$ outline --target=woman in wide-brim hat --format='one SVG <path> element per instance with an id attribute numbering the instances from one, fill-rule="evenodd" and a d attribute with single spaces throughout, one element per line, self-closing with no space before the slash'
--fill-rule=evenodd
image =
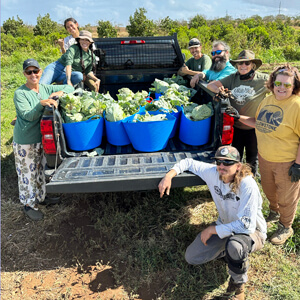
<path id="1" fill-rule="evenodd" d="M 88 31 L 82 30 L 77 38 L 76 37 L 77 44 L 72 45 L 67 51 L 66 53 L 62 55 L 60 59 L 46 67 L 42 76 L 40 82 L 46 84 L 50 84 L 54 82 L 60 82 L 74 86 L 83 80 L 88 79 L 92 82 L 92 90 L 98 91 L 100 86 L 100 80 L 94 74 L 93 70 L 96 62 L 96 58 L 93 52 L 93 48 L 92 46 L 94 42 L 92 38 L 92 34 Z"/>
<path id="2" fill-rule="evenodd" d="M 258 106 L 265 97 L 268 90 L 265 86 L 265 83 L 268 79 L 268 75 L 258 72 L 257 70 L 262 64 L 262 60 L 255 58 L 254 52 L 250 50 L 244 50 L 238 54 L 237 60 L 230 60 L 231 64 L 236 67 L 237 72 L 217 81 L 212 82 L 206 87 L 216 93 L 225 88 L 231 91 L 234 98 L 230 100 L 233 107 L 242 114 L 250 117 L 254 117 Z M 239 150 L 241 157 L 243 157 L 244 149 L 246 153 L 246 162 L 250 164 L 253 174 L 256 175 L 258 166 L 257 149 L 257 141 L 254 129 L 238 121 L 235 121 L 234 126 L 234 135 L 232 145 Z"/>

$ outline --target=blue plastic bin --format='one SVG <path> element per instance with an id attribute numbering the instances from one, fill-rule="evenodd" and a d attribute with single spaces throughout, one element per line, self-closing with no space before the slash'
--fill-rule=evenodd
<path id="1" fill-rule="evenodd" d="M 100 116 L 93 116 L 89 120 L 80 122 L 70 123 L 62 123 L 66 140 L 68 146 L 71 150 L 78 151 L 89 150 L 98 147 L 102 143 L 103 126 L 104 122 L 103 117 L 96 119 L 94 118 Z"/>
<path id="2" fill-rule="evenodd" d="M 111 144 L 117 146 L 123 146 L 128 145 L 131 143 L 124 127 L 122 120 L 114 122 L 107 121 L 105 117 L 104 116 L 105 121 L 105 125 L 106 131 L 107 141 Z"/>
<path id="3" fill-rule="evenodd" d="M 176 118 L 170 114 L 166 114 L 168 120 L 162 121 L 138 122 L 132 122 L 134 116 L 127 117 L 127 120 L 123 120 L 124 126 L 132 145 L 137 151 L 146 152 L 150 152 L 159 151 L 165 148 L 167 144 L 170 135 L 172 131 L 175 124 Z M 156 111 L 154 112 L 149 112 L 149 114 L 157 114 L 161 112 Z M 144 112 L 139 114 L 145 114 Z"/>
<path id="4" fill-rule="evenodd" d="M 189 119 L 185 116 L 184 111 L 182 111 L 179 132 L 179 139 L 184 143 L 189 145 L 198 146 L 206 144 L 209 140 L 211 123 L 211 117 L 208 118 L 200 121 L 193 121 Z"/>
<path id="5" fill-rule="evenodd" d="M 162 97 L 162 93 L 156 93 L 155 91 L 155 98 L 157 101 L 160 97 L 161 95 Z"/>
<path id="6" fill-rule="evenodd" d="M 178 127 L 179 129 L 180 122 L 182 111 L 182 107 L 178 106 L 177 107 L 178 112 L 171 112 L 170 114 L 176 118 L 175 124 L 173 129 L 171 133 L 169 138 L 173 138 L 177 132 Z"/>

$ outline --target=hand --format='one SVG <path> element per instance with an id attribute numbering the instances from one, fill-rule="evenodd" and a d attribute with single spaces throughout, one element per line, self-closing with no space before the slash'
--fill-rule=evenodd
<path id="1" fill-rule="evenodd" d="M 190 85 L 193 89 L 198 82 L 199 82 L 200 78 L 201 76 L 202 78 L 201 73 L 194 75 L 190 82 Z"/>
<path id="2" fill-rule="evenodd" d="M 58 39 L 58 41 L 57 42 L 59 46 L 63 49 L 64 47 L 64 39 Z"/>
<path id="3" fill-rule="evenodd" d="M 63 91 L 59 91 L 57 92 L 53 92 L 49 97 L 49 99 L 55 99 L 56 100 L 64 94 L 64 92 Z"/>
<path id="4" fill-rule="evenodd" d="M 72 80 L 67 80 L 67 85 L 73 86 L 72 82 L 70 81 Z"/>
<path id="5" fill-rule="evenodd" d="M 290 168 L 288 174 L 290 177 L 291 175 L 291 182 L 298 182 L 300 178 L 300 164 L 294 163 Z"/>
<path id="6" fill-rule="evenodd" d="M 230 90 L 227 89 L 229 88 L 224 88 L 224 86 L 222 86 L 218 88 L 219 92 L 214 96 L 214 100 L 218 102 L 225 99 L 234 100 L 235 100 L 235 98 L 232 94 Z"/>
<path id="7" fill-rule="evenodd" d="M 234 118 L 234 120 L 239 120 L 240 118 L 240 116 L 238 112 L 235 108 L 231 106 L 228 106 L 226 107 L 224 112 L 230 116 Z"/>
<path id="8" fill-rule="evenodd" d="M 95 82 L 95 84 L 97 92 L 99 91 L 100 85 L 100 81 L 101 83 L 100 79 L 97 79 Z"/>
<path id="9" fill-rule="evenodd" d="M 208 227 L 201 232 L 201 240 L 204 245 L 207 246 L 207 242 L 213 234 L 217 234 L 215 227 L 215 226 L 212 225 Z"/>
<path id="10" fill-rule="evenodd" d="M 58 105 L 58 104 L 56 100 L 52 99 L 43 99 L 45 100 L 41 100 L 40 102 L 42 106 L 47 106 L 51 107 L 52 104 L 56 109 Z"/>
<path id="11" fill-rule="evenodd" d="M 172 178 L 166 175 L 160 182 L 158 186 L 158 187 L 160 194 L 160 198 L 162 198 L 165 192 L 167 196 L 168 194 L 169 196 L 170 191 Z"/>

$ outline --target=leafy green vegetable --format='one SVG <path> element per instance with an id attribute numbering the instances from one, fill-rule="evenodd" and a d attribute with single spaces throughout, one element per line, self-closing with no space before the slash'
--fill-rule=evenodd
<path id="1" fill-rule="evenodd" d="M 184 110 L 186 117 L 193 121 L 198 121 L 203 120 L 212 116 L 213 114 L 213 108 L 211 103 L 208 104 L 198 105 L 194 103 L 190 103 L 192 104 L 186 106 L 184 109 Z"/>
<path id="2" fill-rule="evenodd" d="M 123 109 L 122 108 L 119 104 L 115 102 L 110 102 L 112 103 L 107 104 L 105 114 L 106 121 L 107 120 L 111 122 L 114 122 L 122 120 L 126 116 Z"/>
<path id="3" fill-rule="evenodd" d="M 81 89 L 77 89 L 72 93 L 66 94 L 60 97 L 60 103 L 62 110 L 62 114 L 63 118 L 66 123 L 75 122 L 85 121 L 94 116 L 97 115 L 101 117 L 106 107 L 106 102 L 110 101 L 114 101 L 112 97 L 108 93 L 104 95 L 105 94 L 97 94 L 99 93 L 85 91 Z"/>
<path id="4" fill-rule="evenodd" d="M 144 122 L 157 121 L 161 121 L 168 120 L 166 116 L 166 114 L 158 114 L 152 115 L 147 112 L 144 114 L 136 114 L 132 122 L 139 122 L 137 121 Z"/>

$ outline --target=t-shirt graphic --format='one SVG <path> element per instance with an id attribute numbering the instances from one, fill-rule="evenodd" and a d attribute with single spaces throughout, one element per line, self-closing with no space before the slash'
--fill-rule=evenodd
<path id="1" fill-rule="evenodd" d="M 256 121 L 256 125 L 255 125 L 257 130 L 263 133 L 269 133 L 276 130 L 277 128 L 281 123 L 283 119 L 283 110 L 279 107 L 275 105 L 266 105 L 261 109 L 259 113 Z"/>
<path id="2" fill-rule="evenodd" d="M 252 87 L 243 85 L 239 85 L 241 86 L 235 88 L 231 91 L 233 96 L 237 99 L 235 99 L 236 104 L 240 105 L 244 105 L 246 103 L 246 99 L 255 95 L 255 89 Z"/>
<path id="3" fill-rule="evenodd" d="M 228 193 L 225 195 L 223 195 L 221 190 L 218 186 L 214 186 L 214 191 L 215 189 L 216 194 L 220 196 L 220 198 L 224 200 L 239 201 L 240 199 L 236 194 L 232 193 Z"/>

